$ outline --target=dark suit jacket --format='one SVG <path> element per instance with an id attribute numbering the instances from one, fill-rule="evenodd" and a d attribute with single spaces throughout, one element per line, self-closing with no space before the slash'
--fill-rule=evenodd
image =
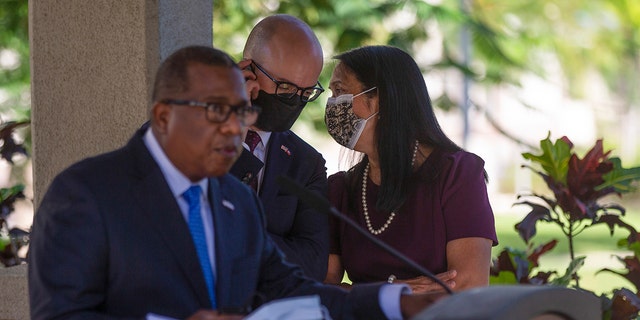
<path id="1" fill-rule="evenodd" d="M 329 242 L 328 237 L 328 218 L 325 213 L 318 212 L 299 201 L 297 197 L 281 192 L 280 188 L 276 182 L 278 176 L 283 175 L 292 179 L 309 190 L 314 191 L 326 197 L 327 193 L 327 178 L 325 161 L 321 154 L 291 131 L 272 133 L 267 146 L 267 154 L 265 170 L 259 196 L 263 204 L 267 219 L 267 230 L 280 249 L 284 252 L 287 260 L 302 267 L 304 274 L 321 282 L 326 278 Z M 241 156 L 231 169 L 231 173 L 246 183 L 255 178 L 263 165 L 261 161 L 248 151 L 244 150 Z"/>
<path id="2" fill-rule="evenodd" d="M 107 154 L 84 160 L 68 168 L 54 179 L 35 215 L 28 258 L 31 319 L 91 319 L 142 318 L 149 312 L 182 319 L 203 308 L 210 308 L 206 287 L 187 225 L 164 177 L 144 144 L 141 129 L 125 147 Z M 377 287 L 364 287 L 348 294 L 339 288 L 321 285 L 303 276 L 299 267 L 285 263 L 281 253 L 266 234 L 259 200 L 251 190 L 232 176 L 226 175 L 210 180 L 209 195 L 213 213 L 216 261 L 216 294 L 219 308 L 238 308 L 250 303 L 254 296 L 260 296 L 263 302 L 288 296 L 318 294 L 335 319 L 382 317 L 377 301 Z"/>

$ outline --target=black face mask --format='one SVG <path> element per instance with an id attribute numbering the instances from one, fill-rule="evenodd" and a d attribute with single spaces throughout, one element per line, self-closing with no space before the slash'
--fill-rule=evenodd
<path id="1" fill-rule="evenodd" d="M 306 103 L 301 101 L 300 96 L 296 95 L 288 99 L 278 96 L 274 94 L 270 94 L 260 90 L 258 96 L 252 103 L 262 108 L 262 110 L 254 126 L 264 131 L 275 132 L 281 132 L 289 130 L 300 114 Z"/>

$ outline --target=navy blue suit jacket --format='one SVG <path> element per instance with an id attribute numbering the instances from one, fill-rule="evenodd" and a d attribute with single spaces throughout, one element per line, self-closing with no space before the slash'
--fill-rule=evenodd
<path id="1" fill-rule="evenodd" d="M 181 319 L 210 306 L 205 283 L 187 225 L 164 177 L 144 144 L 141 129 L 125 147 L 116 151 L 84 160 L 65 170 L 53 180 L 35 216 L 28 259 L 31 319 L 141 319 L 149 312 Z M 299 267 L 285 263 L 281 253 L 266 234 L 260 202 L 250 189 L 231 175 L 210 179 L 209 196 L 213 214 L 215 238 L 217 303 L 220 308 L 240 308 L 252 303 L 258 295 L 263 302 L 290 296 L 318 294 L 335 319 L 368 318 L 384 318 L 377 303 L 378 287 L 357 288 L 348 293 L 336 287 L 322 285 L 303 276 Z"/>
<path id="2" fill-rule="evenodd" d="M 282 132 L 272 132 L 267 147 L 267 154 L 265 170 L 259 196 L 265 210 L 267 222 L 267 230 L 280 249 L 284 252 L 287 260 L 302 267 L 305 275 L 322 282 L 326 276 L 329 250 L 328 229 L 328 216 L 324 213 L 318 212 L 300 201 L 294 196 L 281 191 L 279 186 L 276 182 L 277 177 L 281 175 L 289 177 L 308 190 L 316 192 L 326 197 L 328 188 L 325 161 L 321 154 L 291 131 Z M 255 178 L 263 165 L 261 161 L 248 151 L 244 150 L 241 156 L 235 163 L 230 172 L 246 183 Z"/>

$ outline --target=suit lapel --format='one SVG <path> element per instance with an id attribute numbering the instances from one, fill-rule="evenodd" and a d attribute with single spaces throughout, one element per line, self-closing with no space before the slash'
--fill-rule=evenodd
<path id="1" fill-rule="evenodd" d="M 216 294 L 218 301 L 218 307 L 232 307 L 238 305 L 238 297 L 233 296 L 232 292 L 238 291 L 233 289 L 237 284 L 233 283 L 234 266 L 234 262 L 244 254 L 242 248 L 245 248 L 247 239 L 246 234 L 239 231 L 243 230 L 242 222 L 240 209 L 240 205 L 233 203 L 234 198 L 227 194 L 230 191 L 220 185 L 224 177 L 209 179 L 209 197 L 213 215 L 215 239 L 216 271 Z M 238 211 L 235 210 L 237 205 Z"/>
<path id="2" fill-rule="evenodd" d="M 151 228 L 157 232 L 164 241 L 164 247 L 180 267 L 184 276 L 198 298 L 199 305 L 210 306 L 205 282 L 200 267 L 196 251 L 191 238 L 189 229 L 177 203 L 160 169 L 151 156 L 141 138 L 136 136 L 129 144 L 132 148 L 132 152 L 136 157 L 136 165 L 135 172 L 140 175 L 134 187 L 135 192 L 134 196 L 141 209 L 140 213 L 148 221 Z"/>
<path id="3" fill-rule="evenodd" d="M 281 175 L 286 175 L 295 155 L 295 148 L 289 141 L 287 132 L 273 132 L 269 141 L 268 151 L 266 165 L 262 185 L 271 186 L 268 188 L 261 188 L 260 197 L 266 207 L 268 207 L 267 203 L 273 201 L 277 196 L 279 189 L 278 185 L 276 182 L 277 177 Z"/>
<path id="4" fill-rule="evenodd" d="M 264 164 L 261 160 L 256 157 L 250 152 L 244 148 L 240 156 L 236 161 L 230 171 L 230 173 L 239 179 L 244 183 L 247 184 L 256 177 L 258 173 L 262 168 Z"/>

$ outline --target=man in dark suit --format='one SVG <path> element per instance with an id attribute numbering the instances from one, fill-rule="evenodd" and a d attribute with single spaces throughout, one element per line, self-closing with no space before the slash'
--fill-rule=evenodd
<path id="1" fill-rule="evenodd" d="M 228 55 L 210 47 L 189 47 L 179 50 L 162 63 L 156 77 L 149 125 L 143 126 L 124 148 L 75 163 L 55 178 L 36 212 L 28 258 L 31 319 L 168 319 L 220 319 L 241 318 L 218 313 L 244 313 L 247 306 L 285 297 L 317 294 L 334 319 L 372 319 L 417 314 L 433 297 L 401 294 L 403 288 L 391 285 L 356 287 L 349 293 L 333 286 L 323 285 L 303 276 L 300 268 L 287 263 L 266 232 L 260 203 L 254 192 L 226 172 L 240 153 L 242 132 L 257 118 L 256 108 L 249 105 L 242 73 Z"/>
<path id="2" fill-rule="evenodd" d="M 289 261 L 299 265 L 307 276 L 322 282 L 326 277 L 328 254 L 328 221 L 326 215 L 315 211 L 294 197 L 282 193 L 275 179 L 281 175 L 289 177 L 307 189 L 326 196 L 327 190 L 327 177 L 325 161 L 321 154 L 290 130 L 307 102 L 314 100 L 324 91 L 318 81 L 323 64 L 323 53 L 319 41 L 307 24 L 297 18 L 287 15 L 274 15 L 261 20 L 250 33 L 243 52 L 244 59 L 240 64 L 244 71 L 253 104 L 260 106 L 263 110 L 258 120 L 249 130 L 244 152 L 231 169 L 231 173 L 256 189 L 264 207 L 267 219 L 267 230 Z M 257 144 L 252 146 L 250 140 Z"/>

